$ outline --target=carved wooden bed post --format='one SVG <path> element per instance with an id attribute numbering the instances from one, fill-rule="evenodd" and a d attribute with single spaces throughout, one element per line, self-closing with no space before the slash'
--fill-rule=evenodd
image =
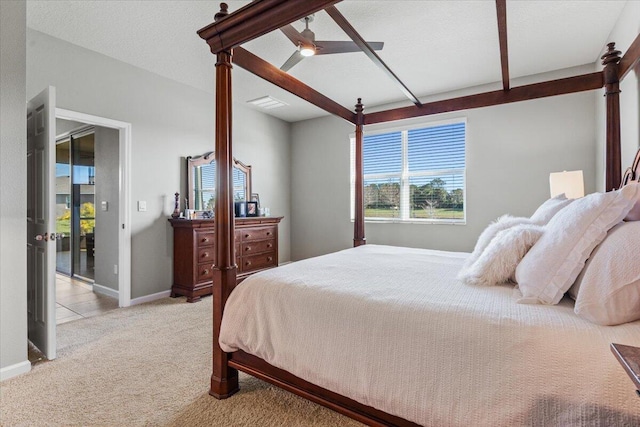
<path id="1" fill-rule="evenodd" d="M 355 106 L 356 120 L 355 147 L 355 207 L 354 230 L 354 247 L 366 244 L 364 225 L 364 197 L 363 174 L 363 133 L 364 117 L 363 112 L 364 108 L 359 97 Z"/>
<path id="2" fill-rule="evenodd" d="M 225 302 L 236 283 L 237 268 L 235 261 L 233 194 L 231 176 L 233 158 L 232 153 L 232 111 L 231 50 L 224 50 L 217 53 L 216 72 L 216 122 L 215 141 L 216 175 L 215 224 L 216 260 L 213 272 L 213 369 L 210 394 L 219 399 L 224 399 L 238 391 L 238 372 L 228 366 L 229 355 L 220 348 L 218 341 Z M 216 22 L 228 14 L 227 5 L 222 3 L 220 12 L 215 15 Z"/>
<path id="3" fill-rule="evenodd" d="M 618 65 L 621 59 L 620 56 L 621 52 L 615 49 L 615 43 L 608 43 L 608 51 L 601 57 L 603 66 L 604 64 L 603 74 L 605 86 L 606 106 L 606 178 L 605 191 L 609 191 L 619 188 L 622 176 L 621 167 L 621 144 L 620 129 L 619 74 Z"/>

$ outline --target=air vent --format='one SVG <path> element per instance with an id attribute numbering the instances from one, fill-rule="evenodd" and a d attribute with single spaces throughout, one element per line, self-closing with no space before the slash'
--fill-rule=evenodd
<path id="1" fill-rule="evenodd" d="M 260 98 L 248 101 L 247 102 L 252 105 L 259 108 L 269 110 L 280 107 L 288 105 L 284 102 L 276 99 L 270 96 L 266 96 Z"/>

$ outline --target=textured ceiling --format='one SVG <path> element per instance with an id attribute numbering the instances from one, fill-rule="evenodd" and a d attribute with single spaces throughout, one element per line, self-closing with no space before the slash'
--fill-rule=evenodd
<path id="1" fill-rule="evenodd" d="M 336 6 L 367 41 L 384 41 L 384 49 L 378 54 L 418 97 L 501 81 L 501 75 L 495 0 L 476 1 L 362 1 L 346 0 Z M 98 1 L 52 1 L 28 0 L 27 24 L 31 28 L 211 93 L 214 89 L 214 59 L 205 43 L 196 35 L 196 31 L 210 23 L 219 8 L 218 1 Z M 627 1 L 541 1 L 507 0 L 507 13 L 510 75 L 514 78 L 595 62 L 624 6 Z M 396 86 L 361 52 L 307 58 L 288 72 L 295 77 L 350 109 L 360 96 L 367 107 L 406 100 Z M 268 111 L 273 115 L 288 121 L 296 121 L 324 115 L 323 111 L 267 83 L 243 70 L 234 73 L 234 94 L 236 102 L 245 102 L 268 94 L 290 105 Z M 276 31 L 245 44 L 247 49 L 279 67 L 296 48 L 281 32 Z M 311 26 L 318 40 L 350 40 L 325 12 L 318 12 Z M 227 1 L 232 12 L 249 1 Z M 305 25 L 297 21 L 294 25 L 300 32 Z"/>

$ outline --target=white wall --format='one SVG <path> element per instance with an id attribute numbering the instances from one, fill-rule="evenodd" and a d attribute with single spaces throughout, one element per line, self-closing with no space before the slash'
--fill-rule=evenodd
<path id="1" fill-rule="evenodd" d="M 176 82 L 97 53 L 29 29 L 27 33 L 27 94 L 35 94 L 47 85 L 57 86 L 58 107 L 131 123 L 132 127 L 131 180 L 132 204 L 132 299 L 170 289 L 172 272 L 172 230 L 167 220 L 173 210 L 174 193 L 182 187 L 184 168 L 181 159 L 186 156 L 212 151 L 214 147 L 214 98 L 211 94 Z M 270 207 L 272 215 L 285 215 L 280 227 L 280 261 L 286 261 L 290 258 L 289 225 L 289 149 L 290 127 L 288 123 L 238 105 L 234 110 L 234 155 L 245 163 L 253 166 L 253 187 L 260 195 L 262 204 Z M 147 201 L 147 212 L 137 212 L 136 206 L 139 200 Z M 211 55 L 211 78 L 214 79 L 214 57 Z"/>
<path id="2" fill-rule="evenodd" d="M 0 189 L 0 370 L 0 377 L 4 378 L 30 370 L 30 365 L 27 359 L 27 341 L 26 230 L 26 100 L 25 92 L 26 46 L 26 3 L 22 1 L 0 1 Z"/>
<path id="3" fill-rule="evenodd" d="M 505 213 L 529 216 L 549 195 L 549 172 L 580 169 L 584 171 L 586 192 L 595 190 L 595 137 L 593 93 L 587 92 L 439 115 L 405 122 L 422 123 L 461 117 L 467 117 L 467 225 L 397 224 L 366 223 L 367 243 L 463 251 L 470 251 L 483 228 L 492 220 Z M 300 259 L 350 247 L 353 239 L 353 225 L 350 220 L 349 134 L 354 132 L 353 126 L 340 119 L 329 117 L 293 124 L 292 132 L 292 259 Z M 588 72 L 592 66 L 570 70 L 575 74 Z M 538 76 L 536 80 L 557 78 L 557 76 Z"/>
<path id="4" fill-rule="evenodd" d="M 622 168 L 623 173 L 631 164 L 640 145 L 640 64 L 637 64 L 634 71 L 629 72 L 620 85 L 621 140 Z M 621 51 L 623 55 L 640 32 L 640 1 L 629 1 L 624 8 L 616 25 L 606 42 L 616 42 L 616 49 Z M 604 191 L 605 181 L 604 177 L 606 144 L 606 103 L 603 90 L 595 94 L 596 109 L 597 139 L 596 164 L 598 180 L 597 185 L 598 191 Z M 595 69 L 599 72 L 603 68 L 599 60 Z M 607 50 L 603 48 L 602 55 Z"/>

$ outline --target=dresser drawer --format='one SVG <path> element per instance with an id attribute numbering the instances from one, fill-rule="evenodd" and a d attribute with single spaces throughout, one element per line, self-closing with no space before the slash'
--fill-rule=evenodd
<path id="1" fill-rule="evenodd" d="M 208 262 L 212 264 L 214 263 L 215 253 L 215 247 L 211 246 L 200 248 L 199 247 L 197 254 L 197 262 L 200 263 L 204 262 Z"/>
<path id="2" fill-rule="evenodd" d="M 197 273 L 196 282 L 200 282 L 210 280 L 213 278 L 213 263 L 207 263 L 199 264 L 197 269 Z"/>
<path id="3" fill-rule="evenodd" d="M 277 258 L 275 254 L 271 253 L 262 254 L 247 256 L 243 256 L 241 262 L 242 262 L 241 269 L 242 272 L 245 272 L 262 269 L 270 267 L 273 267 L 277 265 Z"/>
<path id="4" fill-rule="evenodd" d="M 242 256 L 251 255 L 266 252 L 273 252 L 275 248 L 275 239 L 268 239 L 270 240 L 253 241 L 243 242 L 241 246 L 241 250 Z"/>
<path id="5" fill-rule="evenodd" d="M 265 227 L 246 229 L 241 230 L 242 243 L 249 241 L 269 239 L 272 239 L 276 237 L 277 230 L 276 227 L 268 226 L 270 227 Z"/>
<path id="6" fill-rule="evenodd" d="M 214 245 L 215 241 L 215 232 L 209 231 L 201 231 L 197 230 L 195 233 L 196 241 L 196 243 L 198 247 L 209 246 Z"/>

